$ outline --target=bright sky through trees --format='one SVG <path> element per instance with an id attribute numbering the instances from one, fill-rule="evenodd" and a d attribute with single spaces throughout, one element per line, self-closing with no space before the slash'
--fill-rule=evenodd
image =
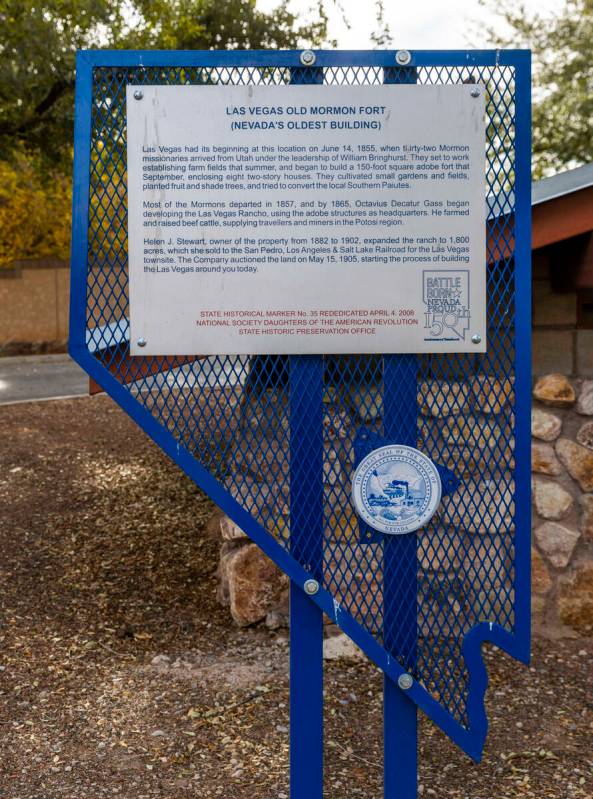
<path id="1" fill-rule="evenodd" d="M 496 22 L 492 13 L 482 8 L 476 0 L 416 0 L 412 3 L 395 0 L 385 0 L 385 19 L 389 25 L 395 46 L 410 49 L 463 49 L 469 46 L 489 47 L 493 44 L 488 40 L 486 27 Z M 376 28 L 374 0 L 338 0 L 337 4 L 328 0 L 327 9 L 330 20 L 329 32 L 337 41 L 338 47 L 350 49 L 362 49 L 373 47 L 369 36 Z M 529 13 L 538 12 L 542 13 L 559 7 L 559 0 L 524 0 L 523 4 Z M 313 0 L 291 0 L 290 9 L 308 16 L 306 11 L 314 5 Z M 275 6 L 277 0 L 259 0 L 258 6 L 266 12 Z M 350 31 L 344 24 L 338 6 L 342 7 L 350 24 Z"/>

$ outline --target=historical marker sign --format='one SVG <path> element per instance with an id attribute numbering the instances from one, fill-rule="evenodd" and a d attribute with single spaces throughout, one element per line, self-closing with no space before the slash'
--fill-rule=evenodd
<path id="1" fill-rule="evenodd" d="M 128 86 L 128 176 L 131 354 L 482 352 L 486 346 L 484 107 L 483 85 L 397 86 L 218 86 L 145 86 L 141 93 Z"/>
<path id="2" fill-rule="evenodd" d="M 522 660 L 529 658 L 530 454 L 530 293 L 529 54 L 525 52 L 97 52 L 78 55 L 70 351 L 76 360 L 291 578 L 291 799 L 320 799 L 322 792 L 322 646 L 324 612 L 366 652 L 385 674 L 385 797 L 413 799 L 416 788 L 416 706 L 420 708 L 471 756 L 479 760 L 487 730 L 484 697 L 488 682 L 480 647 L 487 640 Z"/>

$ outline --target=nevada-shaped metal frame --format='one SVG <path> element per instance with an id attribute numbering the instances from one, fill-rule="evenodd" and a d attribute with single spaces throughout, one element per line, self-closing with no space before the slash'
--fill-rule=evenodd
<path id="1" fill-rule="evenodd" d="M 488 726 L 483 701 L 487 685 L 487 674 L 481 653 L 482 644 L 489 641 L 524 663 L 529 661 L 530 621 L 530 440 L 529 413 L 531 397 L 530 358 L 530 54 L 526 51 L 412 51 L 408 68 L 449 68 L 510 67 L 514 69 L 514 188 L 508 194 L 504 215 L 512 220 L 515 298 L 514 419 L 515 450 L 514 557 L 514 631 L 485 621 L 469 631 L 463 641 L 463 654 L 469 677 L 467 704 L 468 726 L 464 726 L 416 680 L 405 694 L 475 760 L 480 758 Z M 77 56 L 71 300 L 70 319 L 70 354 L 81 366 L 204 491 L 230 516 L 287 575 L 296 586 L 303 586 L 311 576 L 291 555 L 290 551 L 281 544 L 233 498 L 221 483 L 167 430 L 93 354 L 93 342 L 86 329 L 92 95 L 94 67 L 132 68 L 169 67 L 285 68 L 302 72 L 301 51 L 103 51 L 81 51 Z M 310 599 L 365 651 L 368 656 L 395 683 L 406 671 L 358 621 L 340 609 L 331 593 L 322 587 Z M 397 67 L 394 51 L 315 51 L 315 69 L 338 67 L 375 67 L 393 71 Z M 299 480 L 298 472 L 290 477 Z"/>

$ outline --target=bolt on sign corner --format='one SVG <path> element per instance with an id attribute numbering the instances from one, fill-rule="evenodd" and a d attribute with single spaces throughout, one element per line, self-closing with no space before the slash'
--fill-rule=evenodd
<path id="1" fill-rule="evenodd" d="M 529 54 L 523 51 L 379 52 L 261 52 L 82 52 L 77 69 L 71 321 L 71 355 L 288 575 L 310 606 L 328 614 L 385 673 L 387 678 L 473 758 L 480 758 L 487 728 L 484 701 L 487 679 L 479 648 L 488 640 L 523 661 L 529 654 L 530 179 L 529 174 Z"/>

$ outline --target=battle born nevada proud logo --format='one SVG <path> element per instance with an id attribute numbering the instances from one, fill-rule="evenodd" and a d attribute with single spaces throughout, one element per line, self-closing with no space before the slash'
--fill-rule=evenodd
<path id="1" fill-rule="evenodd" d="M 425 329 L 427 333 L 424 341 L 454 341 L 465 340 L 465 336 L 470 324 L 469 282 L 470 278 L 469 270 L 423 270 L 423 299 L 425 307 Z"/>
<path id="2" fill-rule="evenodd" d="M 437 510 L 441 497 L 442 487 L 439 473 L 430 459 L 417 449 L 402 445 L 391 445 L 378 448 L 367 455 L 358 466 L 353 479 L 352 492 L 355 508 L 362 520 L 375 529 L 383 533 L 396 535 L 414 532 L 427 523 Z"/>

